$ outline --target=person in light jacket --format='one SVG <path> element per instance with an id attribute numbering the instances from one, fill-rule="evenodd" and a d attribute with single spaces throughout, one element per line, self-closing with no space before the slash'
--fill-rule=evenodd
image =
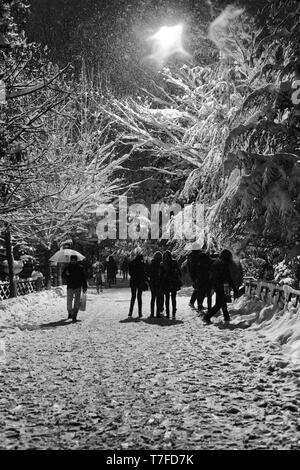
<path id="1" fill-rule="evenodd" d="M 87 288 L 87 282 L 86 277 L 83 266 L 79 263 L 76 255 L 71 255 L 69 264 L 64 270 L 62 275 L 66 279 L 67 285 L 67 301 L 68 319 L 72 319 L 72 322 L 76 322 L 80 304 L 81 290 L 86 294 Z"/>

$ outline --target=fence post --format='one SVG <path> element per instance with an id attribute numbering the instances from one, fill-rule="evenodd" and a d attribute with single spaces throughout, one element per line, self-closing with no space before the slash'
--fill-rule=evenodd
<path id="1" fill-rule="evenodd" d="M 246 295 L 250 296 L 257 296 L 261 300 L 266 303 L 268 299 L 274 304 L 278 304 L 282 302 L 282 306 L 286 305 L 295 297 L 294 305 L 296 308 L 300 300 L 300 290 L 295 289 L 287 285 L 279 286 L 278 283 L 271 283 L 266 281 L 260 280 L 249 279 L 245 278 L 245 291 Z"/>
<path id="2" fill-rule="evenodd" d="M 14 275 L 14 262 L 12 248 L 11 237 L 11 233 L 9 224 L 6 225 L 5 236 L 6 254 L 8 262 L 9 274 L 10 296 L 12 298 L 17 296 L 17 284 Z"/>

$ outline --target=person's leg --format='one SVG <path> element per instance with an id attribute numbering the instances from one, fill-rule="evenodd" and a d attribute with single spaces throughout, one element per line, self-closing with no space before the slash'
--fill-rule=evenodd
<path id="1" fill-rule="evenodd" d="M 72 318 L 73 312 L 73 304 L 74 290 L 70 288 L 67 288 L 67 303 L 68 319 Z"/>
<path id="2" fill-rule="evenodd" d="M 72 317 L 73 321 L 76 321 L 78 312 L 79 310 L 81 294 L 81 288 L 77 288 L 76 290 L 75 288 L 74 301 L 73 318 Z"/>
<path id="3" fill-rule="evenodd" d="M 203 303 L 206 293 L 205 289 L 202 286 L 197 292 L 197 310 L 201 311 L 203 308 Z"/>
<path id="4" fill-rule="evenodd" d="M 157 298 L 156 293 L 154 289 L 151 289 L 151 293 L 150 310 L 150 316 L 152 317 L 154 316 L 155 300 L 157 300 Z"/>
<path id="5" fill-rule="evenodd" d="M 239 289 L 238 288 L 234 288 L 233 292 L 234 290 L 234 300 L 238 299 L 240 295 L 239 293 Z"/>
<path id="6" fill-rule="evenodd" d="M 160 311 L 160 304 L 158 291 L 156 289 L 155 294 L 155 299 L 154 310 L 156 306 L 156 316 L 159 315 Z"/>
<path id="7" fill-rule="evenodd" d="M 161 312 L 163 311 L 164 307 L 164 294 L 162 292 L 158 291 L 157 295 L 156 304 L 156 316 L 159 317 L 161 316 Z"/>
<path id="8" fill-rule="evenodd" d="M 226 297 L 223 289 L 223 294 L 220 299 L 220 302 L 223 313 L 224 319 L 225 321 L 229 321 L 230 319 L 230 318 L 227 306 Z"/>
<path id="9" fill-rule="evenodd" d="M 197 291 L 198 290 L 194 289 L 190 299 L 189 305 L 192 307 L 194 307 L 194 304 L 197 298 Z"/>
<path id="10" fill-rule="evenodd" d="M 197 299 L 198 305 L 198 309 L 200 312 L 203 308 L 203 303 L 206 296 L 207 298 L 208 311 L 212 310 L 211 309 L 211 288 L 209 284 L 203 284 L 200 289 L 199 292 Z"/>
<path id="11" fill-rule="evenodd" d="M 176 298 L 177 293 L 178 292 L 174 291 L 171 293 L 172 307 L 172 317 L 175 318 L 177 309 Z"/>
<path id="12" fill-rule="evenodd" d="M 219 311 L 223 304 L 225 297 L 224 289 L 223 286 L 219 286 L 221 287 L 215 288 L 216 298 L 216 302 L 214 306 L 204 315 L 204 319 L 209 321 L 211 318 L 213 316 Z"/>
<path id="13" fill-rule="evenodd" d="M 212 308 L 212 294 L 210 285 L 207 289 L 207 299 L 208 313 L 210 313 Z"/>
<path id="14" fill-rule="evenodd" d="M 170 292 L 166 292 L 165 294 L 165 298 L 166 312 L 166 317 L 169 318 L 169 312 L 170 296 Z"/>
<path id="15" fill-rule="evenodd" d="M 130 304 L 129 315 L 127 316 L 132 316 L 135 300 L 136 298 L 137 289 L 134 285 L 134 287 L 131 287 L 131 300 Z"/>
<path id="16" fill-rule="evenodd" d="M 137 298 L 138 304 L 138 313 L 139 317 L 142 317 L 142 295 L 143 291 L 142 288 L 138 288 Z"/>

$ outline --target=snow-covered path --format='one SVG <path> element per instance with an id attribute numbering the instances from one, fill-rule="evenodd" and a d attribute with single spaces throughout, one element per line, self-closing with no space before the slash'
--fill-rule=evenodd
<path id="1" fill-rule="evenodd" d="M 178 299 L 178 313 L 176 322 L 149 318 L 149 292 L 144 294 L 144 317 L 140 320 L 127 318 L 130 294 L 127 288 L 113 288 L 98 295 L 90 288 L 87 311 L 79 314 L 80 322 L 73 324 L 66 320 L 65 297 L 45 297 L 46 293 L 39 293 L 40 301 L 23 303 L 23 312 L 2 322 L 1 341 L 6 345 L 6 360 L 0 364 L 0 449 L 248 449 L 300 449 L 299 386 L 299 368 L 289 368 L 279 345 L 268 342 L 258 330 L 239 327 L 237 322 L 226 328 L 221 317 L 214 319 L 214 324 L 208 326 L 187 306 L 190 290 L 184 288 Z"/>

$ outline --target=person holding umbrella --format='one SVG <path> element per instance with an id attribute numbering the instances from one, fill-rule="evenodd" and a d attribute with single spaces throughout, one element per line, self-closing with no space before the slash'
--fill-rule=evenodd
<path id="1" fill-rule="evenodd" d="M 81 288 L 84 294 L 87 290 L 87 282 L 86 277 L 83 266 L 78 263 L 78 259 L 77 255 L 70 255 L 70 262 L 63 272 L 63 276 L 64 276 L 67 282 L 67 301 L 68 319 L 72 319 L 72 322 L 76 322 L 80 304 L 81 292 Z"/>

